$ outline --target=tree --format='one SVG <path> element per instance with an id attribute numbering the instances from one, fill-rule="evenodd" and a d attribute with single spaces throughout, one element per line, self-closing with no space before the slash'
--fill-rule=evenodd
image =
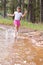
<path id="1" fill-rule="evenodd" d="M 30 17 L 30 21 L 34 23 L 36 20 L 36 12 L 35 14 L 36 10 L 36 0 L 29 0 L 29 5 Z"/>
<path id="2" fill-rule="evenodd" d="M 29 0 L 28 0 L 27 11 L 28 11 L 27 16 L 27 21 L 29 21 Z"/>
<path id="3" fill-rule="evenodd" d="M 21 6 L 21 0 L 18 0 L 18 6 L 22 7 Z"/>
<path id="4" fill-rule="evenodd" d="M 22 11 L 24 14 L 24 0 L 22 0 Z"/>
<path id="5" fill-rule="evenodd" d="M 3 0 L 4 10 L 4 17 L 6 17 L 6 0 Z"/>

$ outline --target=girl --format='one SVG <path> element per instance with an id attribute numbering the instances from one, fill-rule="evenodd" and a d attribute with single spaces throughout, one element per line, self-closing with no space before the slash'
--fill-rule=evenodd
<path id="1" fill-rule="evenodd" d="M 9 16 L 15 16 L 14 20 L 15 32 L 15 38 L 17 36 L 20 25 L 20 21 L 21 17 L 23 17 L 26 15 L 27 11 L 25 11 L 23 15 L 21 12 L 21 9 L 18 5 L 17 9 L 18 10 L 13 13 L 15 14 L 6 14 Z"/>

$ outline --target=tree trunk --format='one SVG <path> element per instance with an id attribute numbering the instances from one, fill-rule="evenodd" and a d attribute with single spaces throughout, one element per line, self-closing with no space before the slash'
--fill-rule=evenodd
<path id="1" fill-rule="evenodd" d="M 14 0 L 12 0 L 12 15 L 14 12 Z M 14 15 L 13 18 L 14 20 Z"/>
<path id="2" fill-rule="evenodd" d="M 21 0 L 18 0 L 18 6 L 22 7 L 21 6 Z"/>
<path id="3" fill-rule="evenodd" d="M 29 6 L 30 16 L 30 20 L 32 23 L 33 19 L 33 11 L 32 0 L 29 0 Z"/>
<path id="4" fill-rule="evenodd" d="M 43 22 L 43 0 L 41 0 L 41 22 Z"/>
<path id="5" fill-rule="evenodd" d="M 27 16 L 27 21 L 29 21 L 29 0 L 28 0 L 27 11 L 28 11 Z"/>
<path id="6" fill-rule="evenodd" d="M 36 2 L 35 0 L 29 0 L 29 4 L 30 14 L 30 21 L 34 23 L 35 21 L 35 14 Z"/>
<path id="7" fill-rule="evenodd" d="M 24 0 L 22 0 L 22 11 L 24 14 Z"/>
<path id="8" fill-rule="evenodd" d="M 6 16 L 6 0 L 4 0 L 4 19 Z"/>

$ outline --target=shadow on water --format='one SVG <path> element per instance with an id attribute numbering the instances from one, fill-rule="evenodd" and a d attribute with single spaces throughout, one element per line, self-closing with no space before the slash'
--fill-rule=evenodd
<path id="1" fill-rule="evenodd" d="M 0 65 L 43 65 L 43 31 L 38 32 L 40 31 L 36 31 L 25 29 L 21 29 L 21 31 L 19 31 L 19 34 L 16 40 L 14 38 L 14 27 L 9 27 L 3 26 L 5 27 L 1 26 L 0 29 Z M 28 30 L 28 31 L 27 32 L 27 30 Z"/>

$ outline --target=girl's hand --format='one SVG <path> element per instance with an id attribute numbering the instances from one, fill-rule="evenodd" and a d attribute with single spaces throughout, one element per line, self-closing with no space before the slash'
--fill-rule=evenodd
<path id="1" fill-rule="evenodd" d="M 24 15 L 23 13 L 22 17 L 25 17 L 27 13 L 27 10 L 25 10 Z"/>
<path id="2" fill-rule="evenodd" d="M 25 10 L 25 14 L 27 14 L 27 10 Z"/>

